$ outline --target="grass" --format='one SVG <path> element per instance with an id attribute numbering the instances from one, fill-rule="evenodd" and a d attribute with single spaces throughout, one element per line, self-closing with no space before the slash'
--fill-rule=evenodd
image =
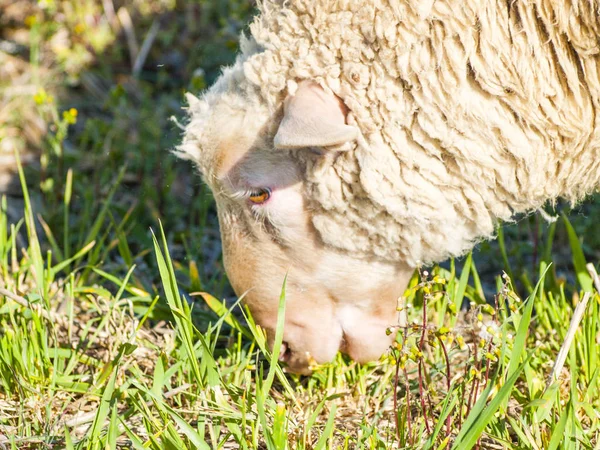
<path id="1" fill-rule="evenodd" d="M 0 3 L 0 153 L 10 159 L 5 192 L 0 201 L 0 449 L 57 448 L 346 449 L 463 449 L 474 448 L 545 449 L 600 448 L 600 357 L 598 312 L 600 297 L 586 263 L 600 260 L 593 223 L 600 211 L 595 201 L 549 225 L 536 214 L 500 230 L 497 242 L 482 244 L 473 255 L 416 273 L 405 295 L 409 326 L 397 330 L 396 347 L 378 362 L 360 366 L 341 355 L 306 378 L 287 374 L 267 348 L 264 334 L 231 291 L 222 268 L 213 199 L 190 168 L 167 153 L 179 140 L 183 91 L 202 89 L 218 75 L 218 66 L 233 59 L 238 35 L 254 9 L 245 1 L 91 1 L 21 1 Z M 584 305 L 583 317 L 569 328 L 577 305 Z M 285 310 L 285 289 L 282 285 L 279 324 Z M 561 347 L 566 357 L 562 366 L 554 367 Z"/>

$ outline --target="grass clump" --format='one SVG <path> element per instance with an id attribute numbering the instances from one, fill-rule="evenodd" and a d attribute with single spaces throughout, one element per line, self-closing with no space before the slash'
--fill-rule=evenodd
<path id="1" fill-rule="evenodd" d="M 29 200 L 25 195 L 25 228 L 29 227 L 28 244 L 14 264 L 1 267 L 12 276 L 2 289 L 0 359 L 2 444 L 20 448 L 57 445 L 72 448 L 118 448 L 125 445 L 140 448 L 228 448 L 233 444 L 246 448 L 555 448 L 582 443 L 591 448 L 598 444 L 597 379 L 598 292 L 585 292 L 590 302 L 568 348 L 568 363 L 554 379 L 549 377 L 556 355 L 566 336 L 573 307 L 564 295 L 565 285 L 552 283 L 548 264 L 524 301 L 515 290 L 508 276 L 499 277 L 494 309 L 467 282 L 477 274 L 472 258 L 467 258 L 459 274 L 454 265 L 416 274 L 406 295 L 409 325 L 399 329 L 396 348 L 379 362 L 360 366 L 339 355 L 335 362 L 317 368 L 312 377 L 287 376 L 278 363 L 278 355 L 269 353 L 264 335 L 244 308 L 245 324 L 222 302 L 203 292 L 204 304 L 190 303 L 177 284 L 177 273 L 163 231 L 153 244 L 161 283 L 151 293 L 133 283 L 134 266 L 120 279 L 109 279 L 107 286 L 86 283 L 81 266 L 56 278 L 50 250 L 44 259 L 35 230 Z M 172 325 L 148 319 L 163 295 Z M 2 254 L 17 254 L 12 233 L 3 233 Z M 281 339 L 286 287 L 282 289 L 277 341 Z M 468 313 L 457 311 L 456 303 L 471 302 Z M 202 307 L 208 307 L 215 313 L 207 324 Z M 0 224 L 8 223 L 4 211 Z"/>
<path id="2" fill-rule="evenodd" d="M 499 239 L 465 258 L 415 273 L 400 305 L 409 325 L 389 330 L 397 335 L 395 347 L 378 362 L 360 366 L 341 355 L 306 378 L 286 374 L 266 345 L 265 335 L 232 292 L 223 273 L 213 200 L 191 169 L 167 153 L 179 141 L 179 131 L 171 116 L 181 121 L 182 92 L 200 90 L 216 79 L 219 65 L 233 61 L 238 35 L 254 10 L 251 2 L 163 1 L 0 1 L 0 151 L 12 161 L 0 178 L 5 194 L 0 200 L 0 448 L 372 449 L 401 448 L 427 449 L 508 448 L 520 449 L 599 448 L 600 423 L 598 290 L 585 262 L 600 260 L 593 231 L 577 214 L 547 225 L 535 215 L 498 231 Z M 593 219 L 600 210 L 592 201 L 580 210 Z M 278 339 L 285 307 L 285 285 L 281 288 Z M 562 350 L 563 364 L 554 364 Z"/>

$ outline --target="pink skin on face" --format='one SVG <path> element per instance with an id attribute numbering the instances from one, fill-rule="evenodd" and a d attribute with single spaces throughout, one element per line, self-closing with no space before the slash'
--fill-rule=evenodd
<path id="1" fill-rule="evenodd" d="M 310 198 L 305 187 L 306 158 L 328 158 L 336 155 L 325 146 L 340 143 L 355 136 L 352 127 L 335 125 L 345 119 L 337 100 L 330 104 L 320 93 L 318 98 L 286 103 L 287 110 L 291 115 L 284 134 L 280 125 L 278 142 L 286 148 L 274 148 L 273 130 L 256 135 L 248 125 L 255 116 L 247 111 L 223 107 L 218 116 L 226 119 L 226 123 L 213 125 L 215 130 L 232 129 L 232 122 L 237 133 L 219 137 L 214 159 L 215 175 L 207 178 L 215 195 L 222 238 L 225 268 L 234 289 L 250 309 L 256 322 L 266 330 L 271 345 L 276 327 L 278 304 L 284 278 L 286 282 L 286 314 L 284 328 L 284 349 L 282 357 L 292 372 L 308 373 L 309 362 L 326 363 L 340 350 L 360 362 L 373 361 L 386 351 L 394 337 L 386 334 L 386 327 L 398 325 L 396 305 L 413 271 L 409 266 L 369 259 L 361 259 L 327 246 L 314 227 Z M 250 201 L 250 195 L 260 196 L 260 190 L 269 188 L 271 193 L 265 201 Z M 328 117 L 304 120 L 307 114 L 314 110 L 327 112 Z M 300 134 L 306 129 L 318 130 L 306 139 Z M 293 148 L 302 145 L 303 158 L 299 159 Z M 321 108 L 310 108 L 314 101 L 320 102 Z"/>
<path id="2" fill-rule="evenodd" d="M 268 330 L 272 342 L 277 316 L 277 304 L 283 281 L 287 276 L 286 297 L 286 320 L 284 330 L 284 346 L 281 357 L 291 370 L 304 373 L 311 358 L 320 364 L 331 360 L 340 349 L 357 360 L 364 362 L 376 359 L 388 348 L 394 336 L 386 336 L 386 328 L 398 324 L 396 317 L 396 300 L 401 293 L 403 280 L 397 269 L 370 262 L 361 262 L 327 249 L 314 231 L 305 202 L 302 183 L 296 178 L 297 171 L 285 164 L 292 161 L 281 158 L 266 169 L 264 164 L 254 165 L 249 155 L 228 178 L 231 197 L 245 207 L 232 207 L 233 220 L 221 221 L 229 277 L 238 295 L 245 294 L 245 302 L 250 308 L 256 321 Z M 256 186 L 268 186 L 271 192 L 269 198 L 262 203 L 252 202 L 248 196 L 266 188 Z"/>

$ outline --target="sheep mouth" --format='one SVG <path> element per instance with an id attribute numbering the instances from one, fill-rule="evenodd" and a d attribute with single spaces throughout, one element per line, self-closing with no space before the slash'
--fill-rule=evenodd
<path id="1" fill-rule="evenodd" d="M 292 352 L 291 348 L 287 342 L 283 342 L 280 349 L 279 356 L 278 358 L 279 362 L 287 363 L 290 359 L 292 354 Z"/>

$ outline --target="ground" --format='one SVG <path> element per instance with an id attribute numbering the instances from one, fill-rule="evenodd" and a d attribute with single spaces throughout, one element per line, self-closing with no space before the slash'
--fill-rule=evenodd
<path id="1" fill-rule="evenodd" d="M 0 205 L 0 449 L 57 448 L 259 448 L 278 449 L 495 448 L 540 449 L 600 448 L 600 422 L 598 294 L 586 262 L 598 263 L 600 246 L 595 226 L 600 215 L 599 203 L 593 199 L 566 215 L 569 205 L 557 205 L 500 228 L 495 242 L 480 244 L 473 255 L 416 273 L 405 296 L 411 326 L 397 330 L 397 347 L 378 362 L 360 366 L 341 355 L 306 378 L 285 373 L 265 347 L 263 334 L 232 293 L 222 267 L 219 239 L 212 197 L 191 166 L 170 154 L 181 138 L 183 92 L 199 92 L 217 78 L 220 66 L 234 59 L 238 37 L 255 11 L 251 0 L 139 0 L 0 0 L 0 189 L 3 194 Z M 584 305 L 581 321 L 574 321 L 572 342 L 567 338 L 576 305 Z M 555 366 L 561 346 L 567 351 L 565 364 Z"/>

